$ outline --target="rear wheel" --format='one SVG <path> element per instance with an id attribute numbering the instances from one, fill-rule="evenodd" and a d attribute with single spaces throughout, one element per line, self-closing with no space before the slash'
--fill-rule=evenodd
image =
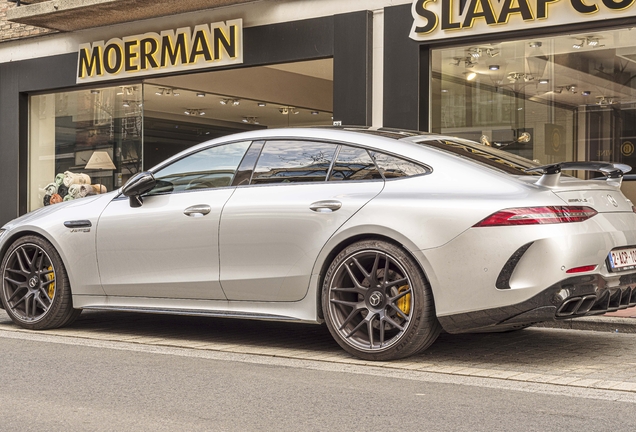
<path id="1" fill-rule="evenodd" d="M 35 236 L 25 236 L 15 241 L 8 250 L 3 259 L 0 267 L 1 283 L 0 298 L 7 313 L 16 324 L 28 329 L 47 329 L 60 327 L 72 323 L 82 311 L 73 309 L 71 292 L 66 271 L 59 255 L 53 246 L 42 238 Z"/>
<path id="2" fill-rule="evenodd" d="M 441 328 L 435 314 L 434 304 L 430 286 L 420 268 L 410 255 L 396 245 L 381 240 L 365 240 L 353 244 L 344 249 L 332 262 L 325 276 L 322 295 L 322 304 L 325 320 L 333 337 L 348 352 L 363 359 L 374 360 L 389 360 L 403 358 L 423 350 L 432 344 L 440 333 Z"/>

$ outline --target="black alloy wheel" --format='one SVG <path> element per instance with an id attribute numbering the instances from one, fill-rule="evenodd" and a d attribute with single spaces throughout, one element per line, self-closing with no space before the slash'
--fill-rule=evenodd
<path id="1" fill-rule="evenodd" d="M 394 244 L 378 240 L 365 240 L 353 244 L 343 250 L 332 262 L 325 276 L 323 291 L 322 305 L 326 323 L 333 337 L 345 350 L 358 357 L 371 360 L 391 360 L 406 357 L 423 350 L 432 344 L 442 330 L 436 317 L 430 286 L 420 268 L 410 255 Z"/>
<path id="2" fill-rule="evenodd" d="M 28 329 L 47 329 L 60 327 L 69 324 L 77 318 L 82 311 L 73 309 L 71 292 L 66 271 L 59 255 L 48 242 L 38 236 L 25 236 L 15 241 L 9 248 L 2 261 L 0 269 L 1 283 L 0 298 L 7 313 L 16 324 Z"/>

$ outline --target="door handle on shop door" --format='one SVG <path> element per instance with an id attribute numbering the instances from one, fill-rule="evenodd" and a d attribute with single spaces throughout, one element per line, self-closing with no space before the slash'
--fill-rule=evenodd
<path id="1" fill-rule="evenodd" d="M 186 208 L 183 213 L 187 216 L 192 217 L 202 217 L 210 213 L 212 208 L 208 205 L 197 205 Z"/>
<path id="2" fill-rule="evenodd" d="M 309 208 L 313 211 L 318 212 L 324 213 L 333 212 L 338 210 L 342 207 L 342 203 L 336 200 L 326 200 L 322 201 L 318 201 L 311 204 Z"/>

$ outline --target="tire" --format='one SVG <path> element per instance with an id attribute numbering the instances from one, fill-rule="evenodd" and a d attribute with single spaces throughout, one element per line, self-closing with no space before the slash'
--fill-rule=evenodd
<path id="1" fill-rule="evenodd" d="M 442 329 L 436 317 L 433 296 L 428 282 L 420 267 L 408 253 L 394 244 L 379 240 L 363 240 L 348 246 L 334 258 L 325 275 L 322 292 L 322 307 L 325 320 L 330 332 L 339 345 L 348 352 L 363 359 L 382 361 L 404 358 L 424 350 L 434 342 Z"/>
<path id="2" fill-rule="evenodd" d="M 18 239 L 11 245 L 2 259 L 0 267 L 0 298 L 4 308 L 14 323 L 26 329 L 39 330 L 56 328 L 71 324 L 80 315 L 81 310 L 73 309 L 71 289 L 65 268 L 59 255 L 53 246 L 41 237 L 30 235 Z"/>

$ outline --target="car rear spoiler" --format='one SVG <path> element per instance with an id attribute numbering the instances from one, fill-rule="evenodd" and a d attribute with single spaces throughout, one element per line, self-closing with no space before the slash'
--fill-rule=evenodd
<path id="1" fill-rule="evenodd" d="M 624 174 L 632 170 L 631 166 L 624 164 L 604 162 L 590 162 L 582 161 L 580 162 L 562 162 L 526 169 L 525 172 L 538 172 L 543 174 L 541 178 L 535 183 L 542 186 L 553 187 L 558 186 L 560 175 L 562 170 L 575 170 L 594 171 L 603 173 L 608 182 L 616 186 L 620 186 Z"/>

